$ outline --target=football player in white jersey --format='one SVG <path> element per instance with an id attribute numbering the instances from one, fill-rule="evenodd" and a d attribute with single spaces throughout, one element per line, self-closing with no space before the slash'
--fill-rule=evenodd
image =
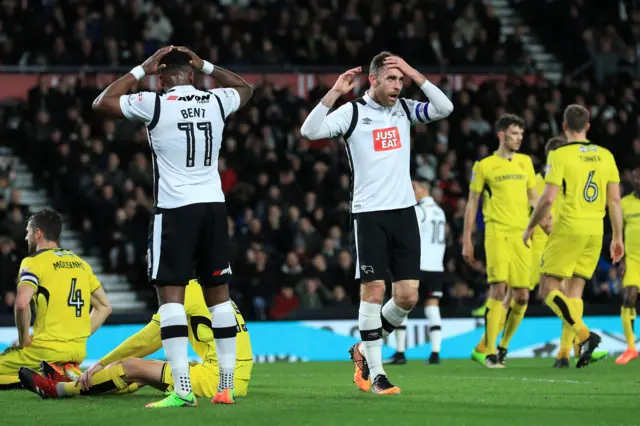
<path id="1" fill-rule="evenodd" d="M 349 351 L 355 368 L 353 379 L 359 389 L 382 395 L 398 394 L 401 390 L 390 382 L 383 367 L 382 352 L 383 338 L 399 327 L 417 302 L 420 276 L 420 238 L 410 174 L 411 126 L 443 119 L 453 111 L 453 105 L 444 93 L 404 60 L 388 52 L 381 52 L 371 60 L 368 79 L 370 86 L 365 95 L 328 113 L 340 97 L 352 91 L 356 83 L 354 79 L 363 70 L 359 67 L 348 71 L 340 76 L 333 87 L 307 117 L 301 128 L 301 135 L 312 140 L 343 136 L 352 172 L 352 195 L 350 204 L 353 222 L 353 249 L 356 260 L 356 279 L 360 279 L 361 291 L 358 322 L 362 342 L 353 345 Z M 430 102 L 421 102 L 399 96 L 406 78 L 413 80 L 428 98 Z M 392 282 L 392 299 L 382 305 L 386 288 L 385 281 L 390 275 Z"/>
<path id="2" fill-rule="evenodd" d="M 426 179 L 416 176 L 412 180 L 415 196 L 418 203 L 415 207 L 419 225 L 421 246 L 420 267 L 421 271 L 420 292 L 425 304 L 424 313 L 428 321 L 429 339 L 431 346 L 431 354 L 425 364 L 440 364 L 441 336 L 441 318 L 439 306 L 439 300 L 443 295 L 444 273 L 444 257 L 446 246 L 446 215 L 430 195 L 430 184 Z M 385 363 L 390 364 L 406 364 L 405 352 L 406 346 L 406 318 L 401 327 L 396 328 L 395 338 L 396 342 L 396 353 Z"/>
<path id="3" fill-rule="evenodd" d="M 238 75 L 203 60 L 186 48 L 169 46 L 161 49 L 139 66 L 107 87 L 94 101 L 93 109 L 114 116 L 140 122 L 146 125 L 153 160 L 154 186 L 154 212 L 150 229 L 148 255 L 148 279 L 158 290 L 162 345 L 169 363 L 175 386 L 165 399 L 149 404 L 149 408 L 196 406 L 197 402 L 190 383 L 188 356 L 188 327 L 184 304 L 185 287 L 191 279 L 197 278 L 204 289 L 204 296 L 213 319 L 211 324 L 219 361 L 219 386 L 212 403 L 235 404 L 233 384 L 236 358 L 236 335 L 237 325 L 227 282 L 232 273 L 228 258 L 228 244 L 227 215 L 217 163 L 226 118 L 249 100 L 254 89 Z M 143 76 L 157 73 L 164 90 L 162 94 L 150 92 L 128 93 Z M 222 88 L 205 91 L 193 87 L 196 70 L 211 75 Z"/>

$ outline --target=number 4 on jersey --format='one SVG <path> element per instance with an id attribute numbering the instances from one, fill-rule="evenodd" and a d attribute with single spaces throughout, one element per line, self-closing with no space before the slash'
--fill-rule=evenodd
<path id="1" fill-rule="evenodd" d="M 71 286 L 68 301 L 68 306 L 75 307 L 76 311 L 76 317 L 81 317 L 82 313 L 82 308 L 84 307 L 85 303 L 82 297 L 82 293 L 81 289 L 76 289 L 76 285 L 77 279 L 73 278 L 71 282 Z"/>

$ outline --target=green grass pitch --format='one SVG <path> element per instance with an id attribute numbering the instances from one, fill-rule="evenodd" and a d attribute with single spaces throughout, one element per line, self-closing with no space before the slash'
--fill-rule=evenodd
<path id="1" fill-rule="evenodd" d="M 72 425 L 85 426 L 94 424 L 119 425 L 181 426 L 212 425 L 254 426 L 263 425 L 337 425 L 341 426 L 386 425 L 490 426 L 503 425 L 640 425 L 640 362 L 618 367 L 611 358 L 584 369 L 554 370 L 550 359 L 509 360 L 507 370 L 487 370 L 468 360 L 445 361 L 439 366 L 426 366 L 419 362 L 412 362 L 404 366 L 390 366 L 386 368 L 392 382 L 402 388 L 401 395 L 383 396 L 359 392 L 351 381 L 352 367 L 350 363 L 312 363 L 255 365 L 248 397 L 239 400 L 236 406 L 211 405 L 208 399 L 200 399 L 200 407 L 193 409 L 144 409 L 145 404 L 163 396 L 155 390 L 142 390 L 136 394 L 119 397 L 87 397 L 63 400 L 42 400 L 28 391 L 6 391 L 0 393 L 2 405 L 1 425 Z"/>

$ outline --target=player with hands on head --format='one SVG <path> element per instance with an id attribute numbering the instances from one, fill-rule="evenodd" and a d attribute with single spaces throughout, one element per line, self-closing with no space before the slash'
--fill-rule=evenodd
<path id="1" fill-rule="evenodd" d="M 147 406 L 153 408 L 196 406 L 197 402 L 191 387 L 187 350 L 189 329 L 184 307 L 185 288 L 191 279 L 197 278 L 204 290 L 204 296 L 211 315 L 219 366 L 220 381 L 213 403 L 235 404 L 234 373 L 236 358 L 236 321 L 227 283 L 232 274 L 228 256 L 228 227 L 226 206 L 217 164 L 226 118 L 248 101 L 253 93 L 253 87 L 238 75 L 201 59 L 194 52 L 183 46 L 169 46 L 160 49 L 142 64 L 107 87 L 94 101 L 94 110 L 146 124 L 154 168 L 154 213 L 151 220 L 148 253 L 148 279 L 157 289 L 160 305 L 159 309 L 162 343 L 176 387 L 164 399 Z M 127 94 L 143 76 L 158 73 L 164 93 L 141 92 L 131 95 Z M 205 91 L 194 88 L 195 71 L 200 71 L 212 77 L 221 88 Z"/>
<path id="2" fill-rule="evenodd" d="M 370 86 L 364 96 L 345 104 L 328 114 L 340 97 L 351 92 L 356 86 L 361 67 L 353 68 L 340 75 L 335 84 L 308 116 L 301 129 L 302 136 L 311 140 L 341 137 L 345 140 L 345 147 L 352 172 L 352 191 L 350 204 L 353 223 L 353 248 L 356 260 L 356 278 L 361 280 L 361 297 L 358 321 L 362 342 L 352 346 L 349 351 L 355 366 L 354 381 L 361 391 L 372 390 L 377 394 L 397 394 L 401 390 L 389 382 L 382 363 L 382 339 L 401 325 L 417 302 L 420 276 L 420 236 L 415 208 L 416 201 L 410 175 L 411 126 L 445 118 L 453 111 L 453 105 L 444 93 L 402 59 L 388 52 L 380 52 L 371 62 L 368 79 Z M 413 80 L 428 98 L 430 102 L 421 102 L 400 97 L 405 77 Z M 382 307 L 385 291 L 385 281 L 391 273 L 393 285 L 392 298 Z"/>

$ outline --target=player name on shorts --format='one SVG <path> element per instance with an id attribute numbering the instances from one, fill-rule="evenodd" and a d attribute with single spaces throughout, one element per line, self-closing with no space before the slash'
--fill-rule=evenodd
<path id="1" fill-rule="evenodd" d="M 60 261 L 53 263 L 54 270 L 63 269 L 72 269 L 79 268 L 84 269 L 84 266 L 82 262 L 74 261 Z"/>

